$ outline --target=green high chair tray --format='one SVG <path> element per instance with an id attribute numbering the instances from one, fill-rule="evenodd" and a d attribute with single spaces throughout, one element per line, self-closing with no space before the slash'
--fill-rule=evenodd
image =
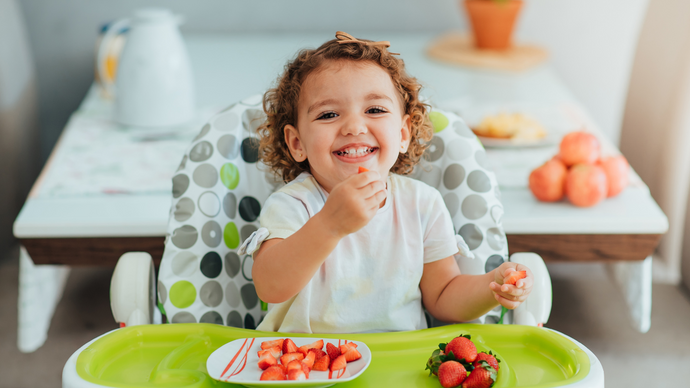
<path id="1" fill-rule="evenodd" d="M 151 387 L 176 387 L 193 388 L 231 386 L 235 385 L 214 380 L 207 375 L 206 360 L 217 348 L 238 338 L 278 336 L 300 337 L 304 336 L 362 341 L 371 349 L 372 362 L 360 377 L 348 382 L 337 383 L 337 387 L 440 387 L 439 381 L 424 370 L 427 359 L 440 342 L 447 342 L 459 334 L 470 334 L 479 351 L 492 350 L 502 361 L 495 387 L 551 387 L 594 385 L 603 386 L 603 370 L 593 354 L 581 345 L 555 331 L 531 326 L 459 324 L 416 331 L 363 334 L 333 334 L 329 335 L 268 333 L 209 324 L 167 324 L 135 326 L 115 330 L 91 342 L 75 353 L 66 366 L 63 381 L 64 386 Z M 85 384 L 72 384 L 68 381 L 76 377 Z M 591 360 L 595 363 L 595 382 L 589 371 L 593 366 Z M 76 369 L 76 376 L 68 377 L 72 369 Z"/>

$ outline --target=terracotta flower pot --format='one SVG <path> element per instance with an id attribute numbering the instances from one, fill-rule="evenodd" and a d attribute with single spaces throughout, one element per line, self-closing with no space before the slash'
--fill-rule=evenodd
<path id="1" fill-rule="evenodd" d="M 523 0 L 508 0 L 499 2 L 492 0 L 464 0 L 464 5 L 470 20 L 474 36 L 475 47 L 482 49 L 504 50 L 510 48 L 512 44 L 512 35 L 517 17 L 523 5 Z"/>

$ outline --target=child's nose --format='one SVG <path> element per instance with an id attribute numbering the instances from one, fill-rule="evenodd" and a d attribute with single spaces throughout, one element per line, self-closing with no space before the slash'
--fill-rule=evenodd
<path id="1" fill-rule="evenodd" d="M 356 136 L 358 135 L 367 133 L 368 131 L 365 120 L 362 118 L 356 116 L 352 116 L 345 120 L 341 129 L 341 134 L 345 136 L 350 135 Z"/>

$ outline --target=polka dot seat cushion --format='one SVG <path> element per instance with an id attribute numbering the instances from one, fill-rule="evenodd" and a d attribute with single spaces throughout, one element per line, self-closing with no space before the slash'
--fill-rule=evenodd
<path id="1" fill-rule="evenodd" d="M 264 202 L 272 192 L 282 184 L 258 159 L 258 142 L 256 130 L 265 118 L 261 105 L 261 96 L 254 96 L 234 105 L 210 119 L 190 145 L 173 179 L 173 197 L 164 254 L 159 271 L 158 292 L 159 306 L 170 323 L 205 322 L 254 329 L 265 311 L 257 296 L 251 277 L 252 258 L 248 255 L 237 255 L 238 248 L 259 226 L 258 217 Z M 456 230 L 466 241 L 476 258 L 455 257 L 463 273 L 480 274 L 491 270 L 501 264 L 507 256 L 507 244 L 501 225 L 502 208 L 495 177 L 485 166 L 485 152 L 479 141 L 461 119 L 450 113 L 435 111 L 430 114 L 434 127 L 435 134 L 422 162 L 415 169 L 411 177 L 422 180 L 440 191 L 451 214 Z M 496 322 L 497 313 L 493 312 L 479 321 Z"/>

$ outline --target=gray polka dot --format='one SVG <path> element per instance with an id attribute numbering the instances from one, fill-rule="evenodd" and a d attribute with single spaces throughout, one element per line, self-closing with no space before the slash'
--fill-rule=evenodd
<path id="1" fill-rule="evenodd" d="M 241 268 L 243 277 L 248 281 L 253 281 L 252 277 L 252 273 L 253 259 L 251 255 L 245 255 L 243 259 L 242 266 Z"/>
<path id="2" fill-rule="evenodd" d="M 502 206 L 498 205 L 494 205 L 491 209 L 491 216 L 495 223 L 500 225 L 502 220 L 502 217 L 504 213 Z"/>
<path id="3" fill-rule="evenodd" d="M 200 162 L 204 161 L 208 159 L 212 156 L 213 152 L 213 148 L 212 144 L 207 141 L 202 141 L 193 146 L 189 154 L 189 159 L 195 162 Z"/>
<path id="4" fill-rule="evenodd" d="M 440 185 L 442 177 L 442 172 L 439 167 L 428 164 L 421 168 L 416 168 L 415 170 L 419 170 L 418 177 L 417 179 L 437 189 Z M 420 167 L 421 165 L 417 166 Z"/>
<path id="5" fill-rule="evenodd" d="M 254 106 L 258 105 L 262 102 L 263 98 L 262 95 L 255 95 L 244 99 L 240 101 L 245 105 Z"/>
<path id="6" fill-rule="evenodd" d="M 469 223 L 465 225 L 459 229 L 458 233 L 462 236 L 465 241 L 470 249 L 473 250 L 480 246 L 483 240 L 483 235 L 480 229 L 474 224 Z"/>
<path id="7" fill-rule="evenodd" d="M 258 230 L 256 226 L 252 224 L 246 224 L 241 228 L 240 232 L 241 240 L 244 241 L 255 231 Z"/>
<path id="8" fill-rule="evenodd" d="M 205 124 L 202 128 L 201 130 L 193 140 L 193 142 L 194 142 L 202 138 L 209 132 L 211 128 L 210 124 Z"/>
<path id="9" fill-rule="evenodd" d="M 223 291 L 221 285 L 216 281 L 207 281 L 201 288 L 199 294 L 200 299 L 206 306 L 211 307 L 216 307 L 222 302 L 223 298 Z"/>
<path id="10" fill-rule="evenodd" d="M 225 256 L 225 269 L 227 274 L 230 278 L 234 278 L 239 272 L 241 267 L 241 262 L 239 257 L 237 253 L 230 251 Z"/>
<path id="11" fill-rule="evenodd" d="M 230 219 L 234 219 L 236 217 L 237 205 L 237 200 L 234 193 L 228 192 L 223 199 L 223 208 L 224 212 Z"/>
<path id="12" fill-rule="evenodd" d="M 488 175 L 484 172 L 480 170 L 475 170 L 469 174 L 467 182 L 468 185 L 473 191 L 483 193 L 491 191 L 491 183 Z"/>
<path id="13" fill-rule="evenodd" d="M 217 195 L 214 192 L 208 191 L 201 194 L 198 201 L 199 210 L 205 215 L 209 217 L 215 217 L 220 211 L 220 201 Z"/>
<path id="14" fill-rule="evenodd" d="M 475 154 L 475 159 L 478 164 L 482 167 L 486 169 L 488 168 L 488 162 L 486 156 L 486 152 L 482 149 L 483 150 L 478 150 Z"/>
<path id="15" fill-rule="evenodd" d="M 472 156 L 473 148 L 471 144 L 466 140 L 457 138 L 452 141 L 449 144 L 447 152 L 448 157 L 453 160 L 458 161 L 465 159 Z"/>
<path id="16" fill-rule="evenodd" d="M 158 281 L 158 293 L 159 301 L 161 304 L 165 304 L 167 300 L 167 290 L 164 284 L 160 281 Z"/>
<path id="17" fill-rule="evenodd" d="M 463 200 L 461 208 L 463 214 L 467 219 L 474 220 L 478 219 L 482 217 L 486 214 L 488 210 L 488 206 L 486 201 L 483 197 L 479 195 L 474 194 L 468 196 Z"/>
<path id="18" fill-rule="evenodd" d="M 182 160 L 176 171 L 180 171 L 182 170 L 186 167 L 187 159 L 188 161 L 188 156 L 186 155 L 184 155 Z"/>
<path id="19" fill-rule="evenodd" d="M 239 290 L 234 282 L 229 282 L 226 287 L 225 295 L 227 304 L 232 307 L 235 308 L 239 307 L 240 303 L 240 294 Z"/>
<path id="20" fill-rule="evenodd" d="M 487 324 L 497 324 L 500 318 L 495 316 L 486 316 L 485 319 L 484 323 Z"/>
<path id="21" fill-rule="evenodd" d="M 233 131 L 239 124 L 239 118 L 236 113 L 232 112 L 227 112 L 227 113 L 217 116 L 213 122 L 214 127 L 221 131 Z"/>
<path id="22" fill-rule="evenodd" d="M 242 301 L 244 306 L 249 310 L 257 306 L 258 301 L 258 297 L 253 283 L 247 283 L 241 287 L 240 293 Z"/>
<path id="23" fill-rule="evenodd" d="M 253 109 L 246 109 L 242 115 L 242 120 L 243 126 L 245 130 L 251 133 L 255 133 L 258 127 L 262 125 L 265 121 L 266 117 L 263 110 Z"/>
<path id="24" fill-rule="evenodd" d="M 245 316 L 244 323 L 244 328 L 247 329 L 253 330 L 257 327 L 256 326 L 253 316 L 249 313 L 248 312 Z"/>
<path id="25" fill-rule="evenodd" d="M 492 271 L 497 268 L 502 264 L 503 264 L 505 260 L 504 259 L 501 255 L 493 255 L 489 257 L 485 263 L 485 272 L 487 273 Z"/>
<path id="26" fill-rule="evenodd" d="M 438 136 L 436 136 L 431 139 L 427 148 L 424 153 L 424 157 L 427 161 L 432 162 L 440 159 L 444 152 L 445 147 L 443 139 Z"/>
<path id="27" fill-rule="evenodd" d="M 172 317 L 171 323 L 196 323 L 196 320 L 194 316 L 190 313 L 185 311 L 182 311 L 177 313 Z"/>
<path id="28" fill-rule="evenodd" d="M 228 315 L 226 322 L 226 326 L 234 327 L 239 328 L 243 328 L 244 326 L 242 317 L 239 312 L 232 310 Z"/>
<path id="29" fill-rule="evenodd" d="M 213 248 L 217 247 L 220 243 L 222 239 L 222 230 L 220 226 L 217 222 L 213 221 L 209 221 L 203 226 L 201 234 L 203 242 L 208 246 Z"/>
<path id="30" fill-rule="evenodd" d="M 173 184 L 172 192 L 173 194 L 173 198 L 178 198 L 184 194 L 188 188 L 190 181 L 188 176 L 184 174 L 178 174 L 172 178 Z"/>
<path id="31" fill-rule="evenodd" d="M 182 251 L 175 255 L 171 262 L 171 268 L 173 273 L 177 276 L 187 278 L 191 276 L 196 270 L 198 266 L 197 261 L 197 257 L 192 253 L 188 251 Z"/>
<path id="32" fill-rule="evenodd" d="M 230 134 L 222 136 L 218 139 L 217 143 L 217 147 L 218 151 L 221 155 L 227 159 L 232 160 L 238 156 L 240 149 L 239 143 L 234 135 Z"/>
<path id="33" fill-rule="evenodd" d="M 452 190 L 456 189 L 461 184 L 465 177 L 465 170 L 461 165 L 457 164 L 452 164 L 447 167 L 444 173 L 443 180 L 444 184 L 447 189 Z"/>
<path id="34" fill-rule="evenodd" d="M 451 192 L 446 194 L 443 198 L 446 206 L 452 218 L 453 217 L 454 217 L 458 210 L 460 205 L 460 202 L 458 196 L 453 192 Z"/>
<path id="35" fill-rule="evenodd" d="M 211 188 L 217 183 L 219 176 L 217 171 L 213 165 L 207 163 L 198 166 L 193 173 L 193 179 L 195 183 L 199 186 L 206 188 Z"/>
<path id="36" fill-rule="evenodd" d="M 175 229 L 172 234 L 171 239 L 172 243 L 177 247 L 182 249 L 186 249 L 192 247 L 196 243 L 198 236 L 198 232 L 193 226 L 189 225 L 184 225 L 179 228 Z"/>
<path id="37" fill-rule="evenodd" d="M 204 276 L 208 278 L 213 279 L 219 276 L 222 270 L 222 261 L 219 254 L 215 251 L 211 251 L 204 254 L 200 264 L 200 270 Z"/>
<path id="38" fill-rule="evenodd" d="M 193 201 L 189 198 L 185 197 L 179 200 L 175 205 L 174 216 L 175 220 L 181 222 L 188 220 L 193 214 L 195 210 L 195 206 Z"/>
<path id="39" fill-rule="evenodd" d="M 491 228 L 487 230 L 487 242 L 491 248 L 497 251 L 502 250 L 505 245 L 505 235 L 500 229 L 496 228 Z"/>
<path id="40" fill-rule="evenodd" d="M 466 124 L 463 120 L 457 120 L 453 125 L 453 127 L 456 133 L 461 136 L 469 138 L 475 138 L 476 136 Z"/>
<path id="41" fill-rule="evenodd" d="M 218 312 L 214 311 L 209 311 L 202 315 L 200 319 L 199 323 L 207 323 L 214 324 L 223 325 L 223 321 L 221 316 Z"/>

